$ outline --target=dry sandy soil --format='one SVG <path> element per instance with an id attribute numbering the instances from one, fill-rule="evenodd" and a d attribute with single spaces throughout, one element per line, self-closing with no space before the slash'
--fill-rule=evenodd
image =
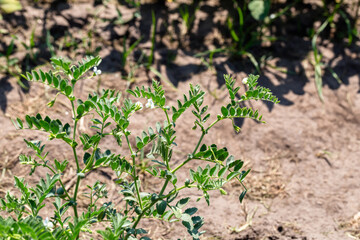
<path id="1" fill-rule="evenodd" d="M 360 236 L 360 61 L 360 45 L 358 41 L 349 47 L 324 41 L 320 49 L 324 55 L 324 59 L 336 70 L 343 82 L 340 86 L 328 72 L 324 77 L 324 102 L 319 101 L 314 82 L 314 71 L 309 59 L 310 39 L 289 36 L 292 40 L 284 47 L 282 43 L 272 48 L 273 57 L 263 69 L 259 82 L 272 90 L 281 102 L 277 105 L 260 102 L 251 103 L 263 113 L 266 124 L 260 124 L 248 119 L 238 122 L 242 129 L 237 135 L 233 130 L 230 122 L 223 122 L 215 127 L 203 142 L 229 148 L 230 153 L 245 161 L 245 167 L 253 169 L 244 182 L 250 189 L 242 205 L 238 200 L 240 186 L 236 184 L 227 186 L 228 196 L 212 193 L 209 208 L 203 201 L 196 203 L 197 191 L 188 192 L 205 220 L 203 239 L 355 239 Z M 112 19 L 117 15 L 111 4 L 107 8 L 77 1 L 73 4 L 59 4 L 52 6 L 53 11 L 47 11 L 49 5 L 30 6 L 24 2 L 25 11 L 4 19 L 0 26 L 10 30 L 16 29 L 19 39 L 28 39 L 29 34 L 35 26 L 36 33 L 43 37 L 44 29 L 50 29 L 58 44 L 63 38 L 62 31 L 67 28 L 80 43 L 90 27 L 94 29 L 91 49 L 101 46 L 99 54 L 104 60 L 100 66 L 102 71 L 100 87 L 123 91 L 130 84 L 121 77 L 127 69 L 120 69 L 121 36 L 127 35 L 129 40 L 140 34 L 135 25 L 145 36 L 151 25 L 149 15 L 142 8 L 142 19 L 133 20 L 131 25 L 109 26 L 107 21 L 93 20 L 94 11 L 98 10 L 98 19 Z M 29 178 L 29 169 L 18 162 L 19 153 L 30 153 L 22 139 L 45 140 L 51 157 L 72 160 L 70 149 L 55 142 L 46 141 L 46 135 L 38 132 L 16 131 L 9 119 L 39 113 L 66 121 L 70 119 L 70 109 L 64 99 L 60 98 L 52 109 L 45 107 L 55 93 L 39 84 L 31 84 L 29 92 L 25 92 L 16 84 L 16 80 L 3 74 L 0 83 L 0 136 L 0 170 L 0 198 L 9 190 L 14 192 L 13 175 L 25 177 L 34 184 L 44 173 L 39 171 Z M 236 77 L 242 87 L 241 92 L 245 89 L 240 80 L 252 71 L 251 65 L 242 59 L 234 60 L 222 55 L 215 56 L 213 69 L 205 68 L 200 59 L 193 56 L 199 50 L 193 37 L 161 35 L 161 24 L 159 23 L 154 65 L 164 78 L 176 85 L 175 91 L 166 81 L 162 81 L 171 105 L 189 89 L 189 83 L 198 84 L 207 92 L 206 99 L 214 118 L 226 100 L 222 74 L 229 73 Z M 191 130 L 193 119 L 190 110 L 179 121 L 176 128 L 178 135 L 174 165 L 186 157 L 185 153 L 191 152 L 199 137 L 199 132 Z M 156 221 L 145 221 L 143 225 L 154 239 L 190 239 L 181 224 L 166 224 Z M 200 45 L 205 44 L 210 49 L 217 38 L 226 44 L 217 31 L 205 34 L 212 27 L 196 31 L 207 17 L 207 10 L 200 8 L 193 32 L 202 33 Z M 139 133 L 147 126 L 163 120 L 161 113 L 146 110 L 132 119 L 132 130 Z M 131 87 L 138 85 L 148 85 L 153 74 L 140 68 L 136 72 Z M 109 183 L 115 178 L 109 170 L 100 170 L 87 177 L 90 181 L 97 179 Z M 76 93 L 85 97 L 87 92 L 97 90 L 97 80 L 93 79 L 83 83 Z M 158 182 L 150 180 L 148 175 L 143 174 L 144 190 L 157 191 Z M 59 52 L 65 56 L 79 58 L 82 50 L 68 47 Z M 109 196 L 115 204 L 121 200 L 118 187 L 110 187 Z M 75 173 L 75 162 L 65 174 L 66 184 L 72 184 Z M 198 163 L 193 161 L 180 173 L 180 177 L 186 178 L 189 168 L 196 168 Z M 124 19 L 133 15 L 133 9 L 121 6 Z M 117 145 L 109 139 L 103 146 L 119 152 Z M 292 74 L 287 74 L 270 67 L 270 65 L 293 70 Z M 146 36 L 140 46 L 147 51 L 150 45 Z M 221 20 L 222 9 L 212 12 Z M 5 34 L 0 36 L 8 44 L 10 37 Z M 182 46 L 176 41 L 171 41 L 171 37 L 184 41 Z M 25 54 L 19 49 L 18 57 L 22 60 Z M 80 131 L 86 131 L 86 122 L 80 127 Z M 216 7 L 216 1 L 210 1 L 210 6 Z M 28 27 L 14 27 L 21 23 Z M 44 53 L 40 57 L 46 58 L 50 57 Z M 177 19 L 177 15 L 172 13 L 171 17 Z"/>

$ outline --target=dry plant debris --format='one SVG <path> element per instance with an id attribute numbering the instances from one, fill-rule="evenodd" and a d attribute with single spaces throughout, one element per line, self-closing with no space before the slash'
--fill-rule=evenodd
<path id="1" fill-rule="evenodd" d="M 354 215 L 354 216 L 351 220 L 340 223 L 340 228 L 345 230 L 346 233 L 350 238 L 358 240 L 360 239 L 360 212 Z"/>
<path id="2" fill-rule="evenodd" d="M 250 184 L 248 195 L 250 199 L 256 200 L 260 201 L 264 199 L 272 199 L 278 197 L 278 196 L 283 197 L 286 195 L 284 179 L 281 170 L 281 160 L 285 157 L 277 153 L 263 161 L 266 165 L 266 169 L 259 171 L 253 168 L 252 173 L 249 177 L 248 183 Z"/>

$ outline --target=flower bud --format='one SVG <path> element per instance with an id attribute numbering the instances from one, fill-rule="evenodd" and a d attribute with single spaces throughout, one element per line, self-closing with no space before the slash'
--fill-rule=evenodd
<path id="1" fill-rule="evenodd" d="M 244 77 L 246 78 L 243 78 L 242 83 L 247 85 L 248 83 L 248 77 Z"/>
<path id="2" fill-rule="evenodd" d="M 155 108 L 155 105 L 153 101 L 151 100 L 153 99 L 148 99 L 148 101 L 145 106 L 148 108 L 152 109 Z"/>
<path id="3" fill-rule="evenodd" d="M 135 111 L 142 110 L 143 108 L 143 106 L 141 102 L 136 102 L 135 105 Z"/>
<path id="4" fill-rule="evenodd" d="M 94 67 L 93 70 L 95 75 L 99 75 L 103 72 L 99 69 L 96 68 L 98 67 Z"/>

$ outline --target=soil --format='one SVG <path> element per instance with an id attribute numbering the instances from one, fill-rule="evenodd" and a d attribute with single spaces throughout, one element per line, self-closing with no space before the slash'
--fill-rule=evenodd
<path id="1" fill-rule="evenodd" d="M 324 103 L 319 100 L 314 82 L 314 70 L 311 57 L 311 39 L 299 34 L 292 34 L 290 24 L 283 28 L 290 40 L 275 43 L 256 52 L 258 57 L 266 50 L 272 56 L 262 68 L 259 84 L 271 89 L 281 102 L 275 105 L 264 102 L 253 102 L 251 106 L 263 113 L 266 124 L 260 124 L 248 119 L 236 122 L 242 129 L 239 133 L 235 133 L 230 122 L 225 121 L 215 126 L 204 140 L 206 144 L 217 144 L 219 148 L 226 146 L 235 157 L 244 160 L 246 168 L 252 169 L 244 182 L 250 191 L 241 205 L 238 199 L 242 187 L 235 183 L 226 187 L 228 195 L 224 196 L 216 192 L 212 193 L 208 207 L 204 200 L 196 202 L 199 192 L 191 191 L 186 193 L 192 197 L 192 205 L 199 207 L 199 213 L 205 220 L 203 239 L 307 239 L 360 239 L 360 158 L 360 44 L 357 40 L 349 46 L 334 41 L 322 40 L 320 46 L 323 58 L 338 74 L 343 82 L 339 85 L 329 72 L 325 71 L 323 82 Z M 214 56 L 213 67 L 208 68 L 195 54 L 231 42 L 223 34 L 219 23 L 226 21 L 225 8 L 218 7 L 219 1 L 212 0 L 200 8 L 190 35 L 181 34 L 182 23 L 177 10 L 179 2 L 163 2 L 143 4 L 140 9 L 141 18 L 136 18 L 136 10 L 129 5 L 119 5 L 111 1 L 106 5 L 98 5 L 91 1 L 73 1 L 69 3 L 42 1 L 35 4 L 22 1 L 24 10 L 10 15 L 5 15 L 0 27 L 9 31 L 0 33 L 2 53 L 11 40 L 10 33 L 16 34 L 18 41 L 29 41 L 29 37 L 35 28 L 37 59 L 45 63 L 50 56 L 50 52 L 44 46 L 46 30 L 50 31 L 57 54 L 78 60 L 87 53 L 97 53 L 102 57 L 100 82 L 95 78 L 82 82 L 76 94 L 85 98 L 89 91 L 97 91 L 98 87 L 115 89 L 124 92 L 125 88 L 149 84 L 156 74 L 143 68 L 136 69 L 130 82 L 123 79 L 131 69 L 131 63 L 121 67 L 122 44 L 125 38 L 129 44 L 144 36 L 139 46 L 146 53 L 150 52 L 151 9 L 157 9 L 157 29 L 154 66 L 161 75 L 169 106 L 189 90 L 189 83 L 198 84 L 207 92 L 205 99 L 213 119 L 227 101 L 224 86 L 223 74 L 232 74 L 241 86 L 242 93 L 246 87 L 240 81 L 254 70 L 249 61 L 220 54 Z M 30 169 L 18 162 L 19 155 L 30 153 L 22 139 L 42 140 L 50 153 L 49 158 L 70 159 L 70 166 L 64 177 L 66 186 L 74 185 L 75 167 L 69 147 L 61 145 L 56 141 L 48 141 L 45 133 L 30 131 L 16 131 L 9 119 L 40 113 L 66 122 L 71 120 L 71 111 L 64 98 L 59 97 L 53 108 L 47 108 L 46 104 L 55 96 L 53 91 L 39 84 L 31 84 L 26 92 L 17 83 L 17 79 L 0 72 L 0 136 L 0 170 L 0 198 L 8 191 L 15 192 L 13 175 L 24 177 L 33 185 L 46 172 L 37 171 L 29 178 Z M 200 135 L 198 131 L 191 130 L 194 120 L 189 110 L 179 120 L 176 127 L 178 146 L 173 157 L 174 165 L 184 160 L 193 149 Z M 141 223 L 153 239 L 190 239 L 181 223 L 169 224 L 154 220 Z M 162 113 L 146 109 L 132 119 L 131 131 L 136 134 L 159 121 L 164 121 Z M 111 183 L 115 178 L 111 171 L 106 169 L 96 171 L 87 176 L 89 182 L 99 180 L 109 184 L 109 198 L 116 204 L 121 202 L 120 189 Z M 26 65 L 26 51 L 18 43 L 16 56 L 22 64 L 22 70 L 38 65 L 31 61 Z M 159 183 L 143 173 L 143 191 L 159 191 Z M 190 168 L 196 169 L 199 163 L 194 161 L 185 166 L 180 173 L 180 180 L 186 180 Z M 101 145 L 115 152 L 123 151 L 110 138 Z M 114 24 L 117 16 L 115 4 L 122 14 L 122 20 L 129 24 Z M 142 52 L 137 50 L 129 58 L 129 62 L 137 61 Z M 79 127 L 80 131 L 88 131 L 86 120 Z M 84 206 L 86 199 L 81 196 L 79 204 Z M 65 45 L 70 38 L 74 45 Z M 166 31 L 164 25 L 173 22 Z"/>

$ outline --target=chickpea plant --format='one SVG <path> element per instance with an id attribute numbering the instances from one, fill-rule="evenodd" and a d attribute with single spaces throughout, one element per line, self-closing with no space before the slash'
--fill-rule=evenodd
<path id="1" fill-rule="evenodd" d="M 52 58 L 53 71 L 34 70 L 23 75 L 28 81 L 39 82 L 55 89 L 67 98 L 72 109 L 72 123 L 62 123 L 60 120 L 38 114 L 34 116 L 26 115 L 23 121 L 19 117 L 13 121 L 17 129 L 31 129 L 48 133 L 49 140 L 62 141 L 73 154 L 73 159 L 69 160 L 50 159 L 44 145 L 39 141 L 24 141 L 35 152 L 34 156 L 20 155 L 20 163 L 31 166 L 30 175 L 40 168 L 47 169 L 46 177 L 40 180 L 36 186 L 31 186 L 22 178 L 15 176 L 15 184 L 22 196 L 17 197 L 8 192 L 0 202 L 1 210 L 9 213 L 7 218 L 0 216 L 0 239 L 78 239 L 83 236 L 100 236 L 104 239 L 150 239 L 146 234 L 146 230 L 140 228 L 140 221 L 145 218 L 155 218 L 170 222 L 180 221 L 193 239 L 199 239 L 204 219 L 196 215 L 197 207 L 187 207 L 191 197 L 178 198 L 179 192 L 184 189 L 194 188 L 201 192 L 203 197 L 209 206 L 210 202 L 209 191 L 217 190 L 226 195 L 223 185 L 233 180 L 239 181 L 244 189 L 238 196 L 241 203 L 247 191 L 242 182 L 250 170 L 242 170 L 243 161 L 237 160 L 223 147 L 202 144 L 203 139 L 215 124 L 226 119 L 231 120 L 235 131 L 241 130 L 234 122 L 234 118 L 250 118 L 263 123 L 262 116 L 250 107 L 240 107 L 239 102 L 251 100 L 262 100 L 277 103 L 278 99 L 266 88 L 257 86 L 258 76 L 251 75 L 242 82 L 249 87 L 245 94 L 239 95 L 239 87 L 235 87 L 235 80 L 229 75 L 224 76 L 227 89 L 229 93 L 229 103 L 221 108 L 220 113 L 210 122 L 211 117 L 204 99 L 205 92 L 198 86 L 190 85 L 189 95 L 184 95 L 183 100 L 177 100 L 176 106 L 168 106 L 163 88 L 157 81 L 153 81 L 151 87 L 144 87 L 126 90 L 134 97 L 147 101 L 145 106 L 154 110 L 163 112 L 165 121 L 149 128 L 139 136 L 134 136 L 128 129 L 131 122 L 130 116 L 143 109 L 143 104 L 126 99 L 122 100 L 123 104 L 119 107 L 120 94 L 112 90 L 103 90 L 102 94 L 92 93 L 84 100 L 77 98 L 74 94 L 74 88 L 78 82 L 101 73 L 98 67 L 101 61 L 100 57 L 88 57 L 75 64 L 61 58 Z M 176 122 L 188 108 L 193 108 L 194 122 L 193 130 L 200 129 L 201 135 L 194 149 L 178 166 L 171 161 L 176 145 Z M 91 187 L 86 175 L 97 168 L 111 168 L 117 177 L 115 183 L 119 188 L 123 204 L 116 206 L 110 201 L 106 202 L 107 195 L 106 184 L 97 181 Z M 145 192 L 141 186 L 142 179 L 138 174 L 137 163 L 141 151 L 145 151 L 148 158 L 152 159 L 152 165 L 145 169 L 150 175 L 163 181 L 162 187 L 153 193 Z M 123 154 L 100 149 L 99 144 L 106 137 L 112 137 L 119 145 L 129 149 L 131 156 L 127 157 Z M 177 177 L 178 170 L 191 161 L 208 162 L 205 168 L 190 169 L 188 180 L 180 183 Z M 67 187 L 63 178 L 70 161 L 74 161 L 76 165 L 76 184 Z M 94 131 L 92 135 L 81 133 L 77 127 L 81 119 L 91 115 Z M 53 215 L 43 219 L 40 215 L 43 208 L 51 202 L 54 208 Z M 77 203 L 79 194 L 85 194 L 88 198 L 88 203 L 82 207 Z M 48 105 L 52 107 L 56 101 L 57 94 Z M 86 153 L 80 155 L 80 149 Z"/>

